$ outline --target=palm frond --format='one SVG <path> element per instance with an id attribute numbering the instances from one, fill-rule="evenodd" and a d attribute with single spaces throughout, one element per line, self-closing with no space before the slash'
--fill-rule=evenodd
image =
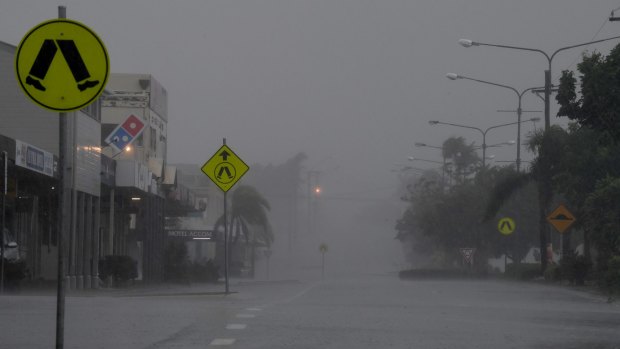
<path id="1" fill-rule="evenodd" d="M 513 193 L 522 188 L 533 180 L 535 178 L 529 173 L 515 173 L 512 175 L 507 177 L 503 180 L 498 182 L 496 186 L 492 189 L 489 200 L 486 207 L 485 214 L 483 218 L 483 223 L 493 218 L 506 201 L 510 198 Z"/>

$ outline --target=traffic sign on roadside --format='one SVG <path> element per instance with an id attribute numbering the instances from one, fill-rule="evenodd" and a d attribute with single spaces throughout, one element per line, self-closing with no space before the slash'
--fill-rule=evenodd
<path id="1" fill-rule="evenodd" d="M 547 218 L 547 220 L 559 233 L 563 233 L 574 223 L 576 219 L 572 213 L 563 205 L 559 205 Z"/>
<path id="2" fill-rule="evenodd" d="M 222 190 L 226 192 L 239 181 L 242 176 L 250 169 L 227 145 L 223 145 L 201 168 L 202 172 L 206 175 Z"/>
<path id="3" fill-rule="evenodd" d="M 66 19 L 55 19 L 41 23 L 33 28 L 24 36 L 16 50 L 15 59 L 15 69 L 18 83 L 27 96 L 37 104 L 47 109 L 62 112 L 77 110 L 85 107 L 94 102 L 103 91 L 109 76 L 110 68 L 109 57 L 102 41 L 91 29 L 79 22 Z"/>
<path id="4" fill-rule="evenodd" d="M 462 255 L 464 263 L 468 264 L 473 265 L 473 258 L 475 251 L 476 253 L 476 248 L 460 248 L 460 251 Z"/>
<path id="5" fill-rule="evenodd" d="M 319 247 L 320 252 L 322 253 L 326 253 L 328 250 L 328 245 L 325 243 L 321 243 Z"/>
<path id="6" fill-rule="evenodd" d="M 512 234 L 516 228 L 516 225 L 513 219 L 509 217 L 503 217 L 498 221 L 498 225 L 497 225 L 499 232 L 503 235 L 507 235 L 505 236 Z"/>

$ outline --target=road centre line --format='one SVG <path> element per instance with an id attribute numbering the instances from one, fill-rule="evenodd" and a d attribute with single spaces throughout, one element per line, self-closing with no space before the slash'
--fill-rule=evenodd
<path id="1" fill-rule="evenodd" d="M 236 317 L 239 318 L 253 318 L 257 315 L 253 314 L 237 314 Z"/>
<path id="2" fill-rule="evenodd" d="M 215 338 L 210 344 L 210 345 L 215 346 L 220 346 L 231 345 L 235 343 L 236 339 L 230 338 Z"/>
<path id="3" fill-rule="evenodd" d="M 231 330 L 242 330 L 247 328 L 247 325 L 245 324 L 228 324 L 226 327 L 226 329 Z"/>

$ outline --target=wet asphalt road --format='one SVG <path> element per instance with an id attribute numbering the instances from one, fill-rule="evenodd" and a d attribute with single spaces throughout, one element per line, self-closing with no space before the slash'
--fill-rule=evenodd
<path id="1" fill-rule="evenodd" d="M 323 281 L 304 282 L 234 283 L 231 290 L 239 292 L 228 296 L 207 293 L 220 290 L 220 286 L 171 287 L 153 290 L 86 293 L 67 297 L 65 348 L 356 348 L 564 348 L 620 348 L 620 305 L 606 303 L 604 298 L 588 293 L 558 287 L 516 282 L 443 280 L 425 281 L 400 281 L 393 275 L 358 275 Z M 54 348 L 55 297 L 51 295 L 0 296 L 0 348 Z"/>

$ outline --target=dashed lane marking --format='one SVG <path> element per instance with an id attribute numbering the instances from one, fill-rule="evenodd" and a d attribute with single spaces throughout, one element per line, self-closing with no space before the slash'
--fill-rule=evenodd
<path id="1" fill-rule="evenodd" d="M 236 317 L 239 318 L 253 318 L 257 315 L 253 314 L 237 314 Z"/>
<path id="2" fill-rule="evenodd" d="M 220 346 L 231 345 L 235 343 L 236 339 L 230 338 L 215 338 L 210 344 L 210 345 L 215 346 Z"/>
<path id="3" fill-rule="evenodd" d="M 226 329 L 231 330 L 241 330 L 246 329 L 247 325 L 245 324 L 228 324 L 226 327 Z"/>
<path id="4" fill-rule="evenodd" d="M 262 311 L 262 309 L 260 308 L 246 308 L 247 311 L 251 311 L 255 312 Z"/>

